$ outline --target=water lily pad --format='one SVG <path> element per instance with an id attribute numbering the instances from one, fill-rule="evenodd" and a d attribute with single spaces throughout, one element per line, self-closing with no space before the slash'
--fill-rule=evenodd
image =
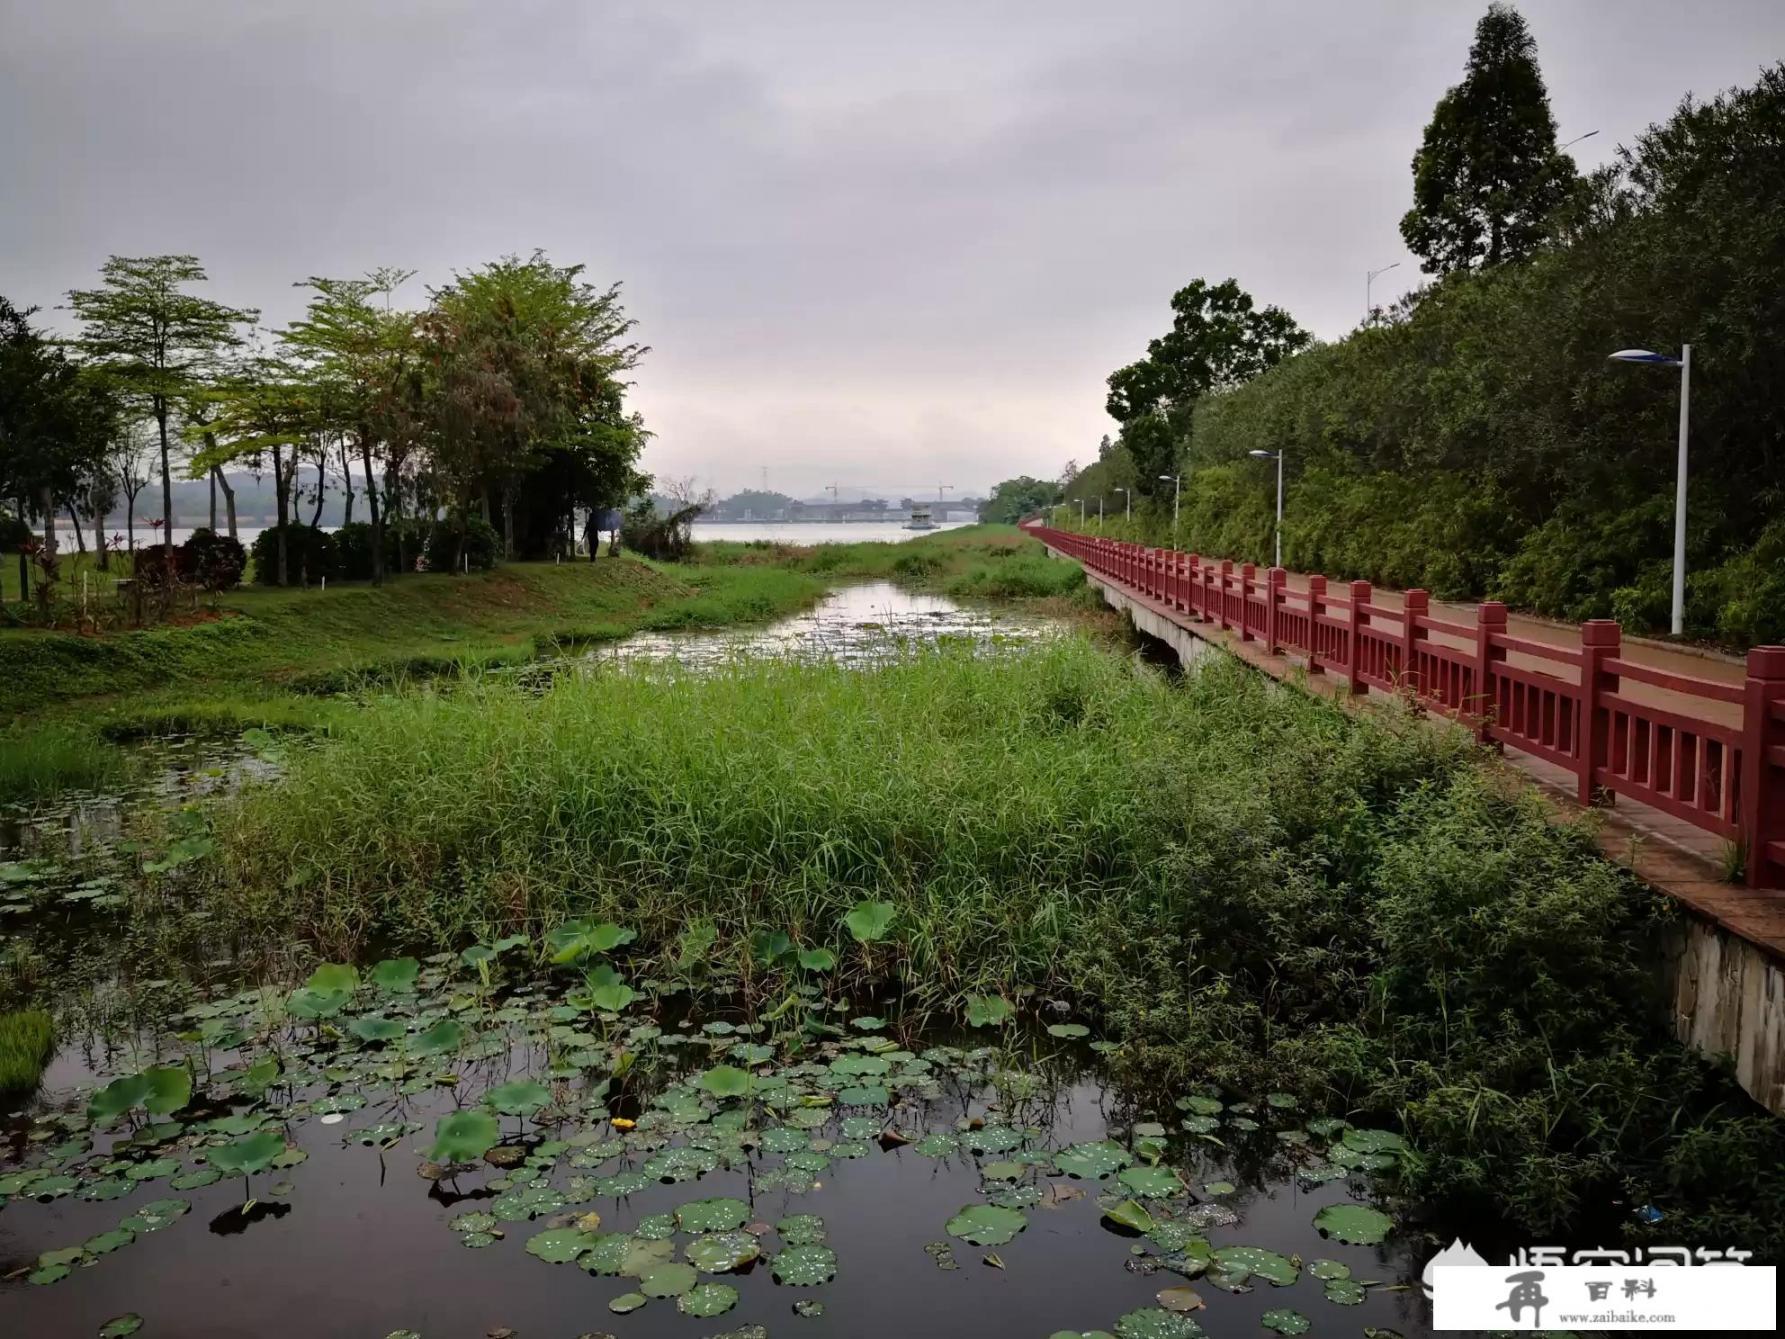
<path id="1" fill-rule="evenodd" d="M 1105 1210 L 1104 1217 L 1119 1226 L 1141 1234 L 1151 1234 L 1157 1226 L 1152 1215 L 1144 1206 L 1133 1200 L 1125 1200 Z"/>
<path id="2" fill-rule="evenodd" d="M 83 1249 L 88 1255 L 97 1256 L 107 1254 L 133 1243 L 136 1239 L 136 1234 L 127 1228 L 117 1228 L 110 1231 L 96 1235 L 83 1242 Z"/>
<path id="3" fill-rule="evenodd" d="M 463 1045 L 467 1036 L 463 1025 L 452 1019 L 442 1019 L 411 1040 L 409 1047 L 410 1052 L 419 1056 L 429 1056 L 459 1050 Z"/>
<path id="4" fill-rule="evenodd" d="M 575 1228 L 552 1228 L 534 1235 L 527 1241 L 525 1249 L 530 1254 L 550 1263 L 568 1263 L 575 1260 L 595 1244 L 592 1235 Z"/>
<path id="5" fill-rule="evenodd" d="M 1295 1282 L 1299 1274 L 1299 1266 L 1292 1260 L 1274 1251 L 1254 1246 L 1225 1246 L 1213 1252 L 1213 1261 L 1230 1275 L 1245 1277 L 1256 1275 L 1277 1286 L 1289 1286 Z"/>
<path id="6" fill-rule="evenodd" d="M 495 1117 L 486 1112 L 467 1110 L 453 1113 L 441 1119 L 436 1126 L 436 1140 L 428 1155 L 431 1160 L 447 1163 L 467 1163 L 477 1161 L 498 1142 L 499 1127 Z"/>
<path id="7" fill-rule="evenodd" d="M 1316 1259 L 1306 1265 L 1307 1272 L 1313 1277 L 1322 1281 L 1344 1280 L 1351 1277 L 1350 1267 L 1340 1262 L 1327 1259 Z"/>
<path id="8" fill-rule="evenodd" d="M 699 1236 L 685 1248 L 684 1255 L 688 1262 L 704 1273 L 725 1273 L 738 1269 L 759 1258 L 760 1246 L 756 1238 L 746 1231 L 726 1231 Z"/>
<path id="9" fill-rule="evenodd" d="M 1218 1115 L 1224 1108 L 1224 1104 L 1218 1099 L 1204 1095 L 1192 1095 L 1177 1099 L 1176 1105 L 1179 1109 L 1192 1114 L 1208 1116 Z"/>
<path id="10" fill-rule="evenodd" d="M 688 1292 L 695 1287 L 698 1281 L 695 1269 L 689 1265 L 674 1261 L 658 1265 L 640 1276 L 640 1289 L 647 1297 L 662 1298 L 679 1296 Z"/>
<path id="11" fill-rule="evenodd" d="M 1087 1025 L 1076 1023 L 1056 1023 L 1048 1026 L 1046 1030 L 1051 1036 L 1063 1039 L 1079 1039 L 1087 1037 L 1090 1031 Z"/>
<path id="12" fill-rule="evenodd" d="M 534 1080 L 515 1080 L 492 1088 L 485 1093 L 485 1101 L 497 1111 L 504 1114 L 520 1116 L 528 1115 L 545 1106 L 551 1099 L 550 1089 Z"/>
<path id="13" fill-rule="evenodd" d="M 1157 1307 L 1152 1307 L 1129 1312 L 1117 1321 L 1115 1331 L 1116 1339 L 1197 1339 L 1203 1332 L 1194 1320 Z"/>
<path id="14" fill-rule="evenodd" d="M 933 1133 L 916 1142 L 912 1147 L 914 1152 L 923 1156 L 934 1158 L 944 1158 L 958 1152 L 960 1148 L 958 1137 L 948 1133 Z"/>
<path id="15" fill-rule="evenodd" d="M 401 1022 L 380 1016 L 369 1015 L 353 1019 L 348 1024 L 348 1030 L 367 1043 L 381 1043 L 395 1040 L 403 1036 L 406 1030 L 405 1025 Z"/>
<path id="16" fill-rule="evenodd" d="M 123 1221 L 120 1226 L 134 1233 L 141 1234 L 159 1231 L 170 1225 L 189 1212 L 191 1206 L 188 1201 L 176 1198 L 167 1198 L 148 1202 L 138 1207 L 133 1215 Z"/>
<path id="17" fill-rule="evenodd" d="M 700 1086 L 714 1096 L 722 1099 L 743 1097 L 751 1091 L 752 1079 L 749 1071 L 730 1065 L 720 1065 L 705 1071 L 699 1078 Z"/>
<path id="18" fill-rule="evenodd" d="M 1363 1285 L 1354 1280 L 1348 1278 L 1327 1281 L 1324 1286 L 1325 1297 L 1328 1301 L 1341 1305 L 1359 1305 L 1365 1300 L 1366 1290 Z"/>
<path id="19" fill-rule="evenodd" d="M 1078 1178 L 1103 1178 L 1127 1166 L 1132 1160 L 1127 1150 L 1113 1141 L 1103 1140 L 1072 1145 L 1054 1154 L 1054 1164 L 1064 1174 Z"/>
<path id="20" fill-rule="evenodd" d="M 977 1027 L 1003 1026 L 1014 1016 L 1014 1008 L 1010 1002 L 998 996 L 982 995 L 969 995 L 967 999 L 966 1019 L 970 1026 Z"/>
<path id="21" fill-rule="evenodd" d="M 797 1214 L 782 1218 L 775 1225 L 775 1230 L 785 1245 L 790 1247 L 813 1244 L 821 1244 L 825 1239 L 826 1233 L 823 1218 L 813 1214 Z"/>
<path id="22" fill-rule="evenodd" d="M 673 1259 L 674 1247 L 670 1240 L 647 1240 L 632 1235 L 626 1239 L 626 1248 L 622 1256 L 619 1273 L 629 1277 L 638 1278 Z"/>
<path id="23" fill-rule="evenodd" d="M 520 1222 L 558 1211 L 567 1205 L 568 1201 L 563 1193 L 549 1186 L 528 1186 L 506 1192 L 490 1202 L 490 1212 L 504 1222 Z"/>
<path id="24" fill-rule="evenodd" d="M 824 1245 L 810 1244 L 790 1248 L 779 1253 L 772 1260 L 773 1277 L 779 1282 L 791 1286 L 815 1286 L 829 1281 L 836 1274 L 837 1262 L 834 1252 Z"/>
<path id="25" fill-rule="evenodd" d="M 407 993 L 413 990 L 419 973 L 419 963 L 413 956 L 382 960 L 372 968 L 369 977 L 374 986 L 387 993 Z"/>
<path id="26" fill-rule="evenodd" d="M 992 1247 L 1008 1243 L 1027 1227 L 1027 1219 L 1020 1211 L 984 1203 L 965 1207 L 946 1223 L 945 1230 L 948 1234 L 966 1241 L 975 1246 Z"/>
<path id="27" fill-rule="evenodd" d="M 1205 1304 L 1201 1296 L 1194 1289 L 1187 1286 L 1177 1286 L 1161 1290 L 1155 1298 L 1164 1309 L 1177 1313 L 1184 1314 L 1203 1308 Z"/>
<path id="28" fill-rule="evenodd" d="M 1361 1245 L 1372 1245 L 1383 1242 L 1394 1225 L 1388 1215 L 1368 1206 L 1353 1204 L 1335 1204 L 1323 1207 L 1314 1217 L 1314 1226 L 1324 1234 L 1346 1244 Z"/>
<path id="29" fill-rule="evenodd" d="M 596 1179 L 594 1187 L 598 1195 L 621 1198 L 640 1193 L 650 1186 L 652 1180 L 638 1171 L 628 1171 Z"/>
<path id="30" fill-rule="evenodd" d="M 805 1131 L 784 1126 L 778 1126 L 764 1131 L 760 1141 L 760 1146 L 765 1152 L 783 1155 L 807 1149 L 810 1143 L 810 1135 Z"/>
<path id="31" fill-rule="evenodd" d="M 738 1291 L 728 1284 L 709 1282 L 700 1282 L 677 1298 L 677 1308 L 682 1314 L 702 1318 L 717 1316 L 730 1310 L 737 1304 Z"/>
<path id="32" fill-rule="evenodd" d="M 235 1142 L 208 1150 L 206 1156 L 210 1165 L 223 1173 L 246 1175 L 265 1170 L 286 1147 L 283 1137 L 270 1131 L 262 1131 Z"/>
<path id="33" fill-rule="evenodd" d="M 1225 1181 L 1215 1181 L 1206 1184 L 1203 1188 L 1206 1195 L 1213 1196 L 1224 1196 L 1234 1194 L 1237 1189 L 1233 1183 Z"/>
<path id="34" fill-rule="evenodd" d="M 1024 1141 L 1023 1134 L 1007 1125 L 988 1125 L 980 1129 L 964 1131 L 960 1136 L 961 1147 L 977 1154 L 1000 1154 L 1010 1152 L 1020 1147 Z"/>
<path id="35" fill-rule="evenodd" d="M 1169 1168 L 1156 1166 L 1138 1166 L 1124 1169 L 1117 1178 L 1131 1193 L 1142 1198 L 1161 1199 L 1175 1196 L 1183 1192 L 1183 1185 L 1174 1171 Z"/>
<path id="36" fill-rule="evenodd" d="M 135 1334 L 141 1329 L 144 1323 L 143 1318 L 135 1313 L 127 1313 L 106 1321 L 97 1331 L 98 1339 L 122 1339 Z"/>
<path id="37" fill-rule="evenodd" d="M 1397 1154 L 1405 1150 L 1405 1140 L 1399 1135 L 1389 1131 L 1368 1129 L 1346 1128 L 1341 1137 L 1344 1146 L 1357 1152 L 1368 1154 Z"/>
<path id="38" fill-rule="evenodd" d="M 1282 1335 L 1294 1336 L 1307 1333 L 1312 1328 L 1312 1322 L 1303 1314 L 1293 1309 L 1283 1308 L 1266 1311 L 1260 1318 L 1260 1324 L 1266 1328 Z"/>
<path id="39" fill-rule="evenodd" d="M 717 1197 L 689 1202 L 674 1210 L 676 1221 L 682 1230 L 698 1233 L 724 1232 L 739 1228 L 749 1220 L 750 1210 L 744 1201 L 730 1197 Z"/>
<path id="40" fill-rule="evenodd" d="M 639 1292 L 628 1292 L 612 1298 L 608 1303 L 608 1309 L 616 1314 L 628 1314 L 646 1305 L 648 1300 L 645 1295 Z"/>

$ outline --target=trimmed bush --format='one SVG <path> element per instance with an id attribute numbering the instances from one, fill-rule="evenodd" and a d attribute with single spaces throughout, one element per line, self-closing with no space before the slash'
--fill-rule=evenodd
<path id="1" fill-rule="evenodd" d="M 306 580 L 316 582 L 326 578 L 339 578 L 338 559 L 334 537 L 329 533 L 300 523 L 287 523 L 283 528 L 287 543 L 287 576 L 289 584 L 301 584 Z M 278 585 L 278 537 L 281 527 L 270 527 L 255 538 L 252 549 L 255 583 L 262 585 Z"/>
<path id="2" fill-rule="evenodd" d="M 428 569 L 436 571 L 459 571 L 467 565 L 473 570 L 491 570 L 495 565 L 499 548 L 498 534 L 490 524 L 477 517 L 467 517 L 435 521 L 428 531 L 424 552 Z"/>
<path id="3" fill-rule="evenodd" d="M 247 553 L 241 543 L 233 537 L 218 534 L 206 527 L 195 531 L 187 541 L 175 550 L 178 574 L 184 579 L 194 581 L 207 591 L 218 592 L 233 589 L 240 584 L 247 560 Z"/>

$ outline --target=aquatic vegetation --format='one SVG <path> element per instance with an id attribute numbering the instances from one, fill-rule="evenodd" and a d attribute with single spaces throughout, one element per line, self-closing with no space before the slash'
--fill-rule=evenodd
<path id="1" fill-rule="evenodd" d="M 54 1023 L 49 1014 L 40 1009 L 0 1013 L 0 1096 L 29 1092 L 35 1088 L 54 1050 Z"/>

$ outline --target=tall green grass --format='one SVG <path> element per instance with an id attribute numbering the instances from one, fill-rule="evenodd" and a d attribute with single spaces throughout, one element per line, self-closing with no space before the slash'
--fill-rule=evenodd
<path id="1" fill-rule="evenodd" d="M 124 760 L 91 729 L 75 724 L 61 722 L 42 725 L 13 724 L 0 729 L 0 802 L 42 798 L 66 789 L 99 788 L 117 780 L 125 771 Z"/>
<path id="2" fill-rule="evenodd" d="M 764 928 L 837 949 L 847 972 L 864 961 L 839 927 L 843 911 L 864 896 L 893 901 L 898 920 L 874 970 L 895 972 L 908 1004 L 949 1006 L 969 991 L 1041 990 L 1067 998 L 1123 1045 L 1121 1062 L 1168 1086 L 1214 1081 L 1241 1095 L 1281 1090 L 1363 1121 L 1402 1121 L 1416 1142 L 1406 1189 L 1510 1216 L 1533 1232 L 1562 1232 L 1611 1200 L 1664 1205 L 1669 1229 L 1785 1252 L 1785 1137 L 1721 1074 L 1673 1041 L 1657 981 L 1664 904 L 1534 805 L 1511 803 L 1485 782 L 1467 747 L 1409 720 L 1364 721 L 1219 659 L 1190 670 L 1180 688 L 1078 639 L 996 659 L 940 650 L 874 670 L 750 663 L 704 674 L 638 669 L 563 680 L 539 699 L 480 683 L 449 695 L 399 698 L 349 719 L 326 746 L 297 757 L 280 785 L 246 794 L 216 817 L 221 856 L 209 874 L 208 906 L 238 933 L 348 954 L 371 942 L 457 948 L 472 936 L 541 928 L 569 913 L 610 917 L 641 930 L 629 970 L 644 976 L 689 923 L 717 928 L 715 954 L 741 962 L 750 934 Z"/>
<path id="3" fill-rule="evenodd" d="M 37 1009 L 0 1013 L 0 1095 L 13 1095 L 30 1092 L 35 1089 L 54 1050 L 54 1027 L 50 1015 Z"/>

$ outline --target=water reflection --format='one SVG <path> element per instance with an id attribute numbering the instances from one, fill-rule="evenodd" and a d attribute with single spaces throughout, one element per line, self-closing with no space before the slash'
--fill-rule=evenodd
<path id="1" fill-rule="evenodd" d="M 915 649 L 947 642 L 963 642 L 990 649 L 1030 643 L 1059 632 L 1059 620 L 1003 609 L 966 606 L 945 596 L 910 592 L 890 582 L 869 582 L 839 587 L 808 611 L 761 627 L 642 633 L 588 650 L 586 658 L 594 662 L 674 660 L 689 667 L 716 664 L 742 656 L 787 658 L 807 663 L 830 661 L 846 664 L 874 663 Z"/>

